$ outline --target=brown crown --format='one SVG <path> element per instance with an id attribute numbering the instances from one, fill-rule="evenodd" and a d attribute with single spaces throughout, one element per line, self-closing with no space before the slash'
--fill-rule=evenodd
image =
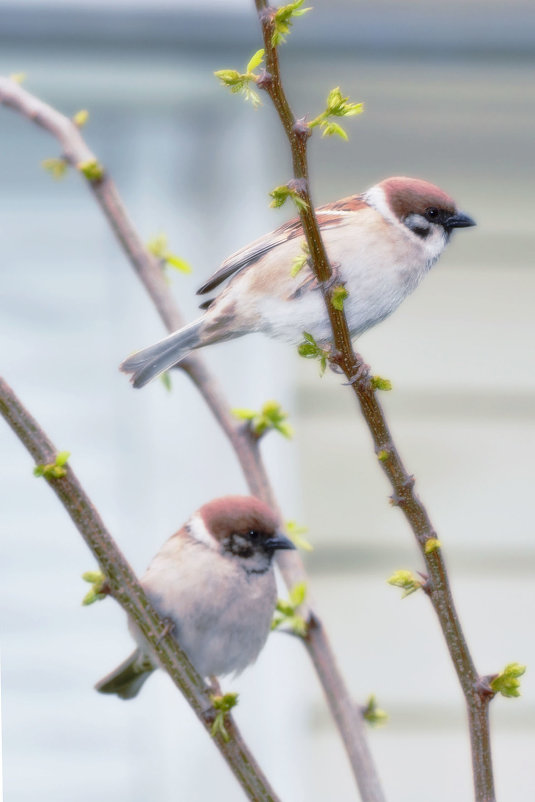
<path id="1" fill-rule="evenodd" d="M 383 181 L 378 185 L 383 189 L 387 202 L 394 213 L 401 221 L 410 213 L 417 213 L 423 215 L 428 208 L 434 207 L 452 214 L 456 212 L 456 205 L 452 198 L 436 186 L 424 180 L 404 177 L 392 177 Z"/>
<path id="2" fill-rule="evenodd" d="M 207 528 L 216 539 L 220 540 L 233 533 L 245 534 L 252 530 L 270 535 L 275 533 L 279 525 L 278 517 L 266 504 L 256 498 L 244 496 L 227 496 L 210 501 L 201 507 L 199 512 Z"/>

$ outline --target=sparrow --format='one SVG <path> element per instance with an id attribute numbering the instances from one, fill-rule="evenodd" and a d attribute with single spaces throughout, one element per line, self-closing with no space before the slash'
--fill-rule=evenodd
<path id="1" fill-rule="evenodd" d="M 424 180 L 405 177 L 390 177 L 359 195 L 354 195 L 316 209 L 317 220 L 336 279 L 348 292 L 344 307 L 351 336 L 356 337 L 389 316 L 416 287 L 442 253 L 454 229 L 475 226 L 475 221 L 457 209 L 455 202 L 440 188 Z M 296 258 L 303 255 L 304 235 L 300 220 L 295 218 L 228 257 L 217 272 L 197 291 L 200 296 L 211 292 L 230 279 L 219 294 L 201 304 L 204 315 L 158 342 L 131 355 L 121 364 L 120 369 L 130 375 L 134 387 L 141 387 L 182 360 L 194 349 L 256 332 L 294 344 L 302 341 L 304 331 L 311 333 L 318 344 L 327 344 L 332 337 L 329 319 L 318 281 L 308 265 L 292 277 L 292 266 Z"/>
<path id="2" fill-rule="evenodd" d="M 267 640 L 276 603 L 276 587 L 272 560 L 276 550 L 296 548 L 280 530 L 278 518 L 267 505 L 253 497 L 227 496 L 205 503 L 181 529 L 169 538 L 154 558 L 140 582 L 154 607 L 169 623 L 176 638 L 201 676 L 214 677 L 240 672 L 255 660 Z M 95 685 L 97 691 L 127 699 L 135 697 L 145 681 L 159 665 L 149 646 L 131 621 L 128 627 L 138 645 L 134 652 L 112 672 Z"/>

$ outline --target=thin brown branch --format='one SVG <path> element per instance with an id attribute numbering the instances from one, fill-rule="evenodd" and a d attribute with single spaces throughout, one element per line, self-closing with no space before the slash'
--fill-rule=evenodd
<path id="1" fill-rule="evenodd" d="M 355 705 L 341 676 L 333 653 L 317 613 L 308 608 L 302 612 L 316 624 L 310 628 L 306 644 L 352 765 L 353 772 L 359 779 L 363 802 L 384 802 L 381 793 L 365 790 L 379 788 L 376 771 L 367 745 L 365 723 L 362 717 L 354 715 Z M 182 318 L 161 273 L 158 261 L 148 252 L 132 224 L 110 176 L 105 170 L 100 179 L 87 182 L 121 244 L 134 270 L 141 280 L 168 330 L 172 331 L 182 326 Z M 252 437 L 247 427 L 233 419 L 229 411 L 229 406 L 214 378 L 198 356 L 191 356 L 179 365 L 194 383 L 228 438 L 238 459 L 251 493 L 277 509 L 276 500 L 261 458 L 257 439 Z M 57 138 L 62 148 L 65 159 L 76 168 L 85 162 L 97 162 L 96 156 L 88 147 L 74 122 L 11 80 L 0 76 L 0 102 L 31 120 Z M 286 584 L 290 588 L 301 582 L 307 582 L 307 576 L 301 559 L 297 552 L 285 552 L 278 555 L 277 561 Z"/>
<path id="2" fill-rule="evenodd" d="M 105 577 L 110 593 L 133 620 L 150 645 L 159 662 L 185 697 L 209 734 L 215 713 L 210 700 L 210 692 L 178 644 L 168 632 L 168 626 L 153 609 L 131 568 L 118 548 L 92 503 L 85 493 L 71 467 L 67 464 L 65 476 L 46 480 L 59 498 L 96 559 Z M 227 742 L 218 732 L 213 739 L 249 799 L 277 802 L 278 798 L 250 752 L 234 722 L 230 718 L 226 727 L 230 737 Z M 38 465 L 54 464 L 58 452 L 36 421 L 25 408 L 5 381 L 0 377 L 0 412 Z"/>
<path id="3" fill-rule="evenodd" d="M 272 43 L 274 9 L 270 8 L 266 0 L 254 0 L 262 27 L 268 78 L 261 81 L 261 86 L 271 97 L 289 141 L 292 153 L 295 179 L 301 180 L 299 193 L 307 205 L 300 212 L 314 272 L 322 288 L 328 314 L 331 322 L 337 363 L 343 370 L 355 394 L 373 439 L 376 453 L 385 452 L 388 457 L 380 462 L 393 488 L 392 503 L 400 507 L 412 529 L 429 573 L 427 591 L 439 620 L 467 705 L 476 802 L 493 802 L 495 798 L 492 768 L 490 733 L 488 715 L 490 696 L 480 692 L 481 683 L 464 636 L 453 600 L 441 548 L 426 552 L 426 542 L 437 538 L 425 507 L 415 493 L 413 477 L 409 475 L 394 444 L 382 409 L 378 401 L 362 357 L 354 352 L 344 311 L 336 310 L 331 302 L 332 287 L 329 282 L 332 272 L 316 219 L 309 186 L 306 148 L 308 139 L 304 126 L 297 123 L 285 95 L 280 76 L 277 49 Z"/>

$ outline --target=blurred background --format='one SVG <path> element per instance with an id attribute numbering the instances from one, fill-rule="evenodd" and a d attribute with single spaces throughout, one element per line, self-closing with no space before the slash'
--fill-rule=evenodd
<path id="1" fill-rule="evenodd" d="M 459 233 L 439 264 L 393 317 L 360 339 L 359 348 L 374 372 L 391 379 L 395 390 L 383 397 L 395 438 L 444 545 L 458 608 L 479 671 L 491 674 L 513 660 L 535 666 L 534 612 L 533 463 L 535 407 L 533 226 L 535 13 L 531 2 L 493 0 L 449 3 L 316 0 L 281 51 L 286 88 L 298 115 L 319 113 L 332 86 L 366 105 L 366 114 L 348 122 L 350 141 L 312 139 L 310 153 L 314 197 L 318 204 L 360 191 L 390 174 L 421 176 L 444 187 L 478 223 L 477 229 Z M 185 377 L 174 375 L 171 394 L 158 382 L 135 394 L 116 367 L 127 353 L 163 335 L 162 325 L 82 180 L 72 172 L 56 183 L 39 164 L 60 154 L 55 140 L 9 110 L 0 108 L 0 340 L 2 372 L 60 449 L 72 451 L 71 463 L 132 565 L 141 573 L 161 543 L 207 498 L 247 489 L 225 439 Z M 196 314 L 195 290 L 227 254 L 282 222 L 291 212 L 269 210 L 266 192 L 290 177 L 288 151 L 270 106 L 255 110 L 219 87 L 211 72 L 224 66 L 242 69 L 261 42 L 251 1 L 194 0 L 26 3 L 0 3 L 0 72 L 28 74 L 25 87 L 69 115 L 87 107 L 91 118 L 83 134 L 112 175 L 144 240 L 164 230 L 171 248 L 194 266 L 193 276 L 171 275 L 173 292 L 188 320 Z M 315 550 L 306 556 L 314 600 L 325 621 L 347 682 L 360 703 L 372 692 L 389 714 L 388 726 L 370 732 L 371 746 L 390 802 L 446 802 L 472 798 L 469 746 L 461 694 L 431 607 L 422 593 L 400 602 L 400 592 L 385 583 L 395 569 L 422 567 L 405 519 L 386 502 L 390 492 L 351 394 L 332 373 L 319 380 L 317 367 L 282 345 L 251 336 L 204 352 L 233 406 L 257 408 L 274 397 L 289 411 L 296 435 L 290 443 L 272 434 L 262 447 L 285 517 L 307 525 Z M 94 567 L 93 559 L 49 488 L 33 477 L 31 460 L 5 425 L 0 425 L 0 487 L 4 791 L 7 802 L 92 800 L 100 793 L 117 800 L 236 800 L 242 793 L 167 676 L 155 675 L 132 704 L 97 695 L 91 687 L 132 649 L 123 614 L 111 601 L 83 609 L 81 573 Z M 223 686 L 241 692 L 237 718 L 261 764 L 285 802 L 344 802 L 358 798 L 348 765 L 306 653 L 295 639 L 273 635 L 255 667 Z M 532 671 L 525 676 L 520 700 L 496 699 L 491 713 L 498 798 L 529 802 L 535 789 L 535 687 Z"/>

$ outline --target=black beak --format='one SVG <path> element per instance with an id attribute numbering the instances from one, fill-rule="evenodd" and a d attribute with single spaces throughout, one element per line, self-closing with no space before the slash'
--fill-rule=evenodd
<path id="1" fill-rule="evenodd" d="M 281 533 L 277 533 L 264 541 L 264 548 L 268 551 L 273 552 L 277 550 L 294 550 L 297 548 L 290 539 Z"/>
<path id="2" fill-rule="evenodd" d="M 460 228 L 471 227 L 476 225 L 475 221 L 471 217 L 461 212 L 459 212 L 453 215 L 452 215 L 445 221 L 444 226 L 446 229 L 450 230 L 454 228 Z"/>

